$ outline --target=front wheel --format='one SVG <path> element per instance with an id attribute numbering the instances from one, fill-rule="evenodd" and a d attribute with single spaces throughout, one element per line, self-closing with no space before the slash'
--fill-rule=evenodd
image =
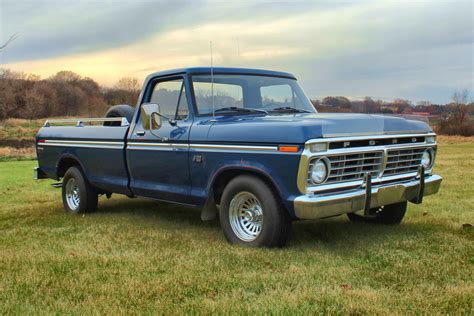
<path id="1" fill-rule="evenodd" d="M 89 185 L 80 169 L 76 167 L 70 167 L 66 172 L 63 179 L 62 192 L 62 197 L 64 209 L 67 213 L 76 214 L 90 212 L 97 210 L 98 198 L 98 193 Z"/>
<path id="2" fill-rule="evenodd" d="M 273 191 L 265 182 L 254 176 L 242 175 L 231 180 L 224 190 L 221 202 L 220 213 L 220 220 L 223 231 L 226 238 L 230 243 L 253 247 L 280 247 L 284 245 L 288 239 L 291 228 L 291 219 Z"/>
<path id="3" fill-rule="evenodd" d="M 399 224 L 403 219 L 405 215 L 407 208 L 407 202 L 403 202 L 384 206 L 377 208 L 371 209 L 370 212 L 373 215 L 369 217 L 365 217 L 354 213 L 348 213 L 347 215 L 350 220 L 354 222 L 364 222 L 381 224 L 392 225 Z"/>

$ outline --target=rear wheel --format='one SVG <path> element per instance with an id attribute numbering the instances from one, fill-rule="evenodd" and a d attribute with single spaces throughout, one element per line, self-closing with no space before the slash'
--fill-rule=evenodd
<path id="1" fill-rule="evenodd" d="M 98 198 L 98 194 L 90 185 L 86 180 L 79 168 L 75 167 L 70 167 L 66 172 L 63 179 L 62 192 L 63 205 L 65 210 L 67 213 L 76 214 L 90 212 L 97 210 Z"/>
<path id="2" fill-rule="evenodd" d="M 362 216 L 355 213 L 348 213 L 347 215 L 350 220 L 354 222 L 364 222 L 390 225 L 399 224 L 403 219 L 405 215 L 407 207 L 407 202 L 400 202 L 402 203 L 393 204 L 380 207 L 376 208 L 370 210 L 371 216 L 367 217 Z"/>
<path id="3" fill-rule="evenodd" d="M 224 190 L 221 202 L 220 213 L 220 220 L 223 231 L 226 238 L 230 243 L 253 247 L 280 247 L 284 245 L 288 239 L 291 228 L 291 220 L 288 214 L 279 201 L 276 195 L 268 185 L 257 177 L 244 175 L 235 178 L 231 180 Z"/>

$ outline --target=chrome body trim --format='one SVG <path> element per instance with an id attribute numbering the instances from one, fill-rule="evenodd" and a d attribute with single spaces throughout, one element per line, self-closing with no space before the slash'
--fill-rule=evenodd
<path id="1" fill-rule="evenodd" d="M 110 118 L 89 118 L 67 119 L 52 119 L 48 120 L 44 123 L 43 127 L 50 127 L 52 123 L 53 124 L 60 124 L 75 123 L 77 127 L 83 127 L 84 123 L 97 122 L 121 122 L 120 126 L 124 127 L 125 126 L 129 126 L 130 124 L 127 119 L 128 118 L 122 117 L 112 117 Z"/>
<path id="2" fill-rule="evenodd" d="M 112 149 L 124 149 L 124 142 L 106 141 L 82 141 L 60 140 L 46 140 L 42 143 L 37 144 L 38 147 L 45 146 L 73 147 L 93 148 Z"/>
<path id="3" fill-rule="evenodd" d="M 149 143 L 143 142 L 130 142 L 128 143 L 127 144 L 127 149 L 134 150 L 168 150 L 189 149 L 189 145 L 188 144 L 178 143 L 173 143 L 159 142 L 161 143 L 153 142 L 154 143 L 147 142 Z"/>
<path id="4" fill-rule="evenodd" d="M 306 144 L 309 144 L 325 142 L 329 142 L 352 141 L 360 140 L 375 139 L 394 138 L 417 137 L 421 137 L 436 136 L 436 133 L 408 133 L 406 134 L 387 134 L 377 135 L 369 134 L 361 136 L 362 135 L 354 136 L 345 136 L 329 137 L 326 136 L 325 138 L 313 139 L 306 142 Z"/>
<path id="5" fill-rule="evenodd" d="M 388 151 L 390 150 L 420 148 L 436 148 L 438 143 L 426 143 L 426 137 L 431 136 L 436 136 L 436 133 L 428 133 L 424 134 L 394 134 L 374 135 L 369 137 L 365 136 L 325 138 L 308 140 L 302 153 L 298 170 L 297 183 L 298 190 L 303 194 L 310 194 L 316 192 L 322 192 L 330 190 L 346 189 L 363 184 L 363 180 L 341 182 L 328 184 L 308 185 L 307 180 L 309 165 L 312 159 L 323 156 L 327 156 L 375 152 L 379 151 L 383 152 L 382 165 L 381 169 L 377 177 L 371 178 L 374 184 L 401 179 L 412 178 L 416 176 L 416 172 L 396 175 L 392 176 L 384 176 L 384 172 L 388 162 Z M 328 143 L 346 141 L 365 140 L 391 138 L 404 138 L 407 137 L 425 137 L 425 142 L 412 143 L 368 146 L 333 149 L 329 149 L 320 152 L 312 153 L 310 149 L 311 144 L 320 143 Z M 426 170 L 426 174 L 432 174 L 432 168 Z"/>
<path id="6" fill-rule="evenodd" d="M 265 146 L 243 145 L 237 145 L 215 144 L 190 144 L 190 148 L 195 150 L 202 151 L 255 151 L 274 152 L 278 152 L 278 146 Z"/>
<path id="7" fill-rule="evenodd" d="M 437 193 L 443 178 L 437 175 L 431 175 L 424 179 L 424 189 L 419 178 L 400 182 L 384 184 L 372 185 L 369 196 L 365 189 L 361 186 L 355 189 L 340 192 L 325 194 L 307 194 L 296 197 L 293 202 L 295 214 L 299 219 L 316 219 L 340 215 L 347 213 L 351 213 L 360 211 L 364 209 L 366 202 L 370 203 L 370 208 L 372 208 L 408 201 L 416 202 L 419 196 L 425 196 Z"/>
<path id="8" fill-rule="evenodd" d="M 187 149 L 191 149 L 199 151 L 240 151 L 263 152 L 278 152 L 278 146 L 261 146 L 245 145 L 197 144 L 178 143 L 158 142 L 127 142 L 127 149 L 134 150 L 166 150 Z M 53 146 L 76 147 L 102 148 L 115 149 L 124 149 L 124 142 L 110 141 L 83 141 L 61 140 L 46 140 L 42 143 L 38 143 L 38 146 Z"/>

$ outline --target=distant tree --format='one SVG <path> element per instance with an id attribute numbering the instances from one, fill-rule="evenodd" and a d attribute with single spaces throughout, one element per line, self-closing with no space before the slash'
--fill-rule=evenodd
<path id="1" fill-rule="evenodd" d="M 113 89 L 105 89 L 105 95 L 106 99 L 109 104 L 127 104 L 134 105 L 136 102 L 140 93 L 140 85 L 138 79 L 130 77 L 124 77 L 119 79 Z"/>
<path id="2" fill-rule="evenodd" d="M 68 82 L 68 83 L 72 82 L 76 82 L 80 80 L 81 80 L 82 77 L 79 75 L 71 71 L 60 71 L 55 74 L 55 75 L 50 77 L 49 80 L 56 82 Z"/>
<path id="3" fill-rule="evenodd" d="M 431 106 L 431 102 L 429 101 L 420 101 L 415 104 L 419 107 L 427 107 Z"/>
<path id="4" fill-rule="evenodd" d="M 137 78 L 129 77 L 123 77 L 121 78 L 120 78 L 115 86 L 115 88 L 119 90 L 123 90 L 133 92 L 139 91 L 140 90 L 140 86 L 139 82 Z"/>
<path id="5" fill-rule="evenodd" d="M 452 100 L 452 104 L 453 110 L 452 112 L 453 118 L 457 124 L 462 125 L 464 122 L 468 112 L 468 98 L 469 94 L 467 89 L 463 89 L 465 90 L 456 91 L 453 93 Z"/>
<path id="6" fill-rule="evenodd" d="M 409 108 L 411 108 L 411 101 L 404 99 L 403 99 L 398 98 L 394 100 L 391 105 L 396 111 L 396 113 L 400 114 L 402 113 Z"/>
<path id="7" fill-rule="evenodd" d="M 371 97 L 365 97 L 363 101 L 363 111 L 366 113 L 374 113 L 379 112 L 380 109 L 380 105 L 374 101 Z"/>

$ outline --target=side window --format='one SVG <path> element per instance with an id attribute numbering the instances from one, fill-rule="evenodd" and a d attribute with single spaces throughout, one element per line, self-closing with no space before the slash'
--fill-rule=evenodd
<path id="1" fill-rule="evenodd" d="M 183 79 L 177 79 L 175 80 L 159 82 L 154 86 L 153 90 L 152 95 L 149 102 L 158 104 L 160 107 L 161 114 L 173 119 L 180 120 L 185 119 L 188 115 L 188 106 Z"/>

